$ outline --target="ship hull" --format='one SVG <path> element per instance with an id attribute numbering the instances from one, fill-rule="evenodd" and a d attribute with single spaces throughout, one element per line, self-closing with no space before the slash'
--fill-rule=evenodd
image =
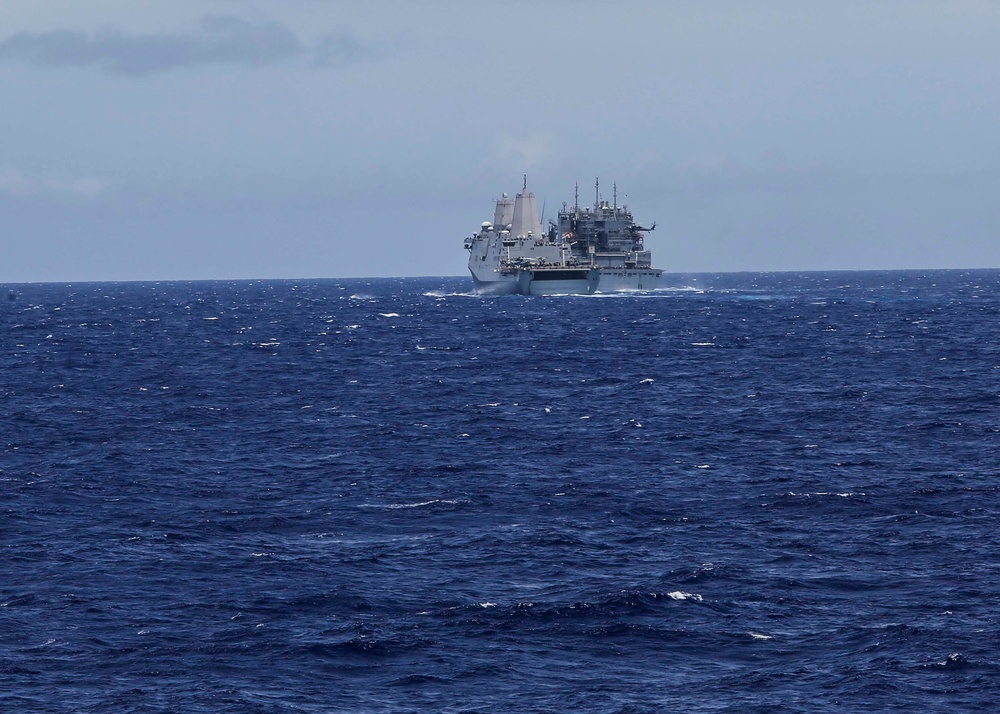
<path id="1" fill-rule="evenodd" d="M 580 268 L 578 269 L 546 269 L 539 270 L 525 269 L 498 275 L 496 279 L 482 279 L 472 271 L 476 292 L 485 295 L 538 295 L 591 294 L 596 292 L 601 272 L 593 268 Z"/>
<path id="2" fill-rule="evenodd" d="M 585 295 L 597 292 L 602 293 L 651 290 L 657 288 L 662 271 L 656 269 L 590 268 L 586 269 L 575 269 L 523 270 L 503 275 L 497 275 L 497 279 L 481 279 L 472 271 L 476 292 L 485 295 Z"/>
<path id="3" fill-rule="evenodd" d="M 472 275 L 474 284 L 475 292 L 481 295 L 511 295 L 518 294 L 518 282 L 516 276 L 503 276 L 496 279 L 483 279 L 477 276 L 474 271 L 470 271 Z"/>
<path id="4" fill-rule="evenodd" d="M 635 269 L 607 267 L 601 269 L 597 292 L 606 293 L 612 292 L 653 290 L 659 287 L 662 271 L 658 269 Z"/>
<path id="5" fill-rule="evenodd" d="M 528 269 L 518 271 L 519 293 L 525 295 L 580 294 L 592 294 L 596 289 L 600 278 L 599 271 L 593 268 L 564 268 L 559 268 L 532 270 Z"/>

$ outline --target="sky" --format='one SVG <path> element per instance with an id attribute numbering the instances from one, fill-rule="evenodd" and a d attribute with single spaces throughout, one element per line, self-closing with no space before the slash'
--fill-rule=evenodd
<path id="1" fill-rule="evenodd" d="M 656 265 L 669 273 L 807 270 L 1000 268 L 1000 4 L 994 0 L 756 0 L 616 0 L 396 1 L 250 0 L 4 0 L 0 26 L 0 282 L 367 277 L 467 274 L 463 239 L 491 216 L 496 197 L 519 190 L 524 173 L 549 219 L 580 185 L 581 202 L 593 202 L 595 178 L 608 200 L 614 184 L 641 224 L 658 223 L 646 242 Z"/>

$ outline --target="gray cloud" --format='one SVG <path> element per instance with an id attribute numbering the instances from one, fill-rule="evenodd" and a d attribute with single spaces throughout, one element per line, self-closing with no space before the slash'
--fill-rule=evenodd
<path id="1" fill-rule="evenodd" d="M 10 166 L 5 166 L 0 169 L 0 194 L 15 197 L 24 197 L 42 195 L 67 195 L 93 199 L 107 187 L 105 182 L 93 176 L 73 176 L 50 174 L 26 174 Z"/>
<path id="2" fill-rule="evenodd" d="M 315 66 L 339 67 L 373 58 L 375 53 L 347 32 L 321 37 L 311 53 L 292 30 L 275 21 L 250 22 L 234 16 L 208 16 L 202 19 L 196 31 L 188 33 L 129 34 L 115 29 L 105 29 L 92 34 L 71 30 L 60 30 L 44 33 L 17 33 L 0 42 L 0 60 L 17 60 L 44 67 L 96 67 L 110 73 L 137 76 L 207 64 L 227 63 L 250 67 L 260 67 L 311 54 Z"/>
<path id="3" fill-rule="evenodd" d="M 350 33 L 342 31 L 336 34 L 325 35 L 319 38 L 313 58 L 313 64 L 322 67 L 341 67 L 377 58 L 378 54 L 374 49 L 361 43 Z"/>

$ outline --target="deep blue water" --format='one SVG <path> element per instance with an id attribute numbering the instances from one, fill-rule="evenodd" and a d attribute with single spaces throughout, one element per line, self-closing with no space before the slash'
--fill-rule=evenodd
<path id="1" fill-rule="evenodd" d="M 996 711 L 1000 689 L 1000 271 L 669 276 L 670 290 L 612 297 L 473 297 L 468 279 L 4 285 L 0 310 L 0 710 L 7 712 L 707 712 Z"/>

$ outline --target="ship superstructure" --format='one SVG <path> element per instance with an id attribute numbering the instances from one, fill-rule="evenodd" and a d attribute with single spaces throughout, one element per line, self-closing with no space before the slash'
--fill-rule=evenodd
<path id="1" fill-rule="evenodd" d="M 643 247 L 644 232 L 655 229 L 655 223 L 647 229 L 636 224 L 626 205 L 618 206 L 616 185 L 612 204 L 600 199 L 599 183 L 595 182 L 595 204 L 591 207 L 580 208 L 577 190 L 572 208 L 564 203 L 556 222 L 550 222 L 547 230 L 541 225 L 534 193 L 528 191 L 526 176 L 522 191 L 512 200 L 505 194 L 497 200 L 492 223 L 484 221 L 479 232 L 465 239 L 465 247 L 470 253 L 469 266 L 478 292 L 505 294 L 585 294 L 625 290 L 643 290 L 657 288 L 662 271 L 651 266 L 651 253 Z"/>

